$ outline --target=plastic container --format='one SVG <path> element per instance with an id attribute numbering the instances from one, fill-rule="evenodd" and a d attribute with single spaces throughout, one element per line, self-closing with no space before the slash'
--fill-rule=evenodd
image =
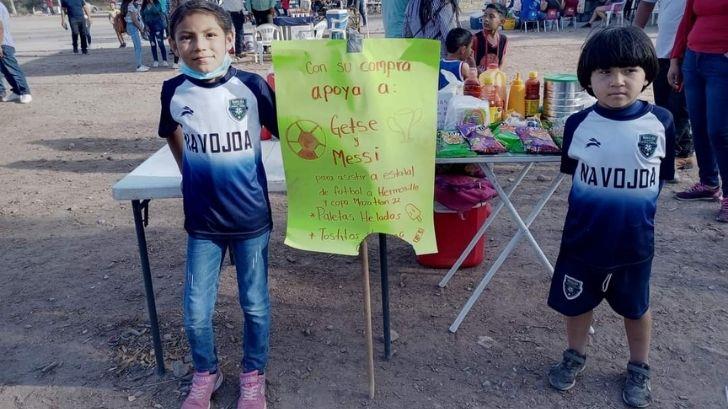
<path id="1" fill-rule="evenodd" d="M 586 102 L 584 97 L 586 93 L 578 82 L 578 78 L 572 74 L 555 74 L 544 77 L 543 118 L 551 120 L 568 117 L 570 115 L 581 110 Z"/>
<path id="2" fill-rule="evenodd" d="M 480 98 L 482 93 L 482 89 L 481 84 L 478 79 L 477 70 L 474 66 L 469 69 L 468 77 L 465 79 L 463 87 L 463 94 L 475 97 Z"/>
<path id="3" fill-rule="evenodd" d="M 528 78 L 525 83 L 525 116 L 529 117 L 538 115 L 540 106 L 540 82 L 538 78 L 538 73 L 535 71 L 531 71 Z"/>
<path id="4" fill-rule="evenodd" d="M 501 100 L 505 103 L 507 99 L 507 88 L 506 90 L 507 82 L 507 78 L 505 73 L 498 68 L 497 64 L 489 64 L 487 70 L 482 73 L 479 78 L 480 82 L 484 84 L 486 76 L 491 78 L 491 82 L 499 95 Z"/>
<path id="5" fill-rule="evenodd" d="M 434 223 L 436 239 L 438 249 L 437 253 L 417 256 L 417 262 L 424 266 L 436 268 L 449 268 L 453 266 L 463 251 L 492 212 L 489 203 L 484 203 L 463 213 L 458 213 L 436 206 L 434 216 Z M 484 234 L 463 262 L 462 267 L 475 267 L 484 260 L 486 236 Z"/>
<path id="6" fill-rule="evenodd" d="M 487 76 L 483 78 L 484 82 L 483 84 L 481 98 L 489 102 L 489 114 L 491 123 L 495 123 L 500 122 L 503 118 L 503 113 L 504 103 L 499 94 L 496 87 L 492 82 L 492 77 Z"/>
<path id="7" fill-rule="evenodd" d="M 325 17 L 327 22 L 327 26 L 329 30 L 334 29 L 346 30 L 348 13 L 347 9 L 331 9 L 326 11 Z"/>
<path id="8" fill-rule="evenodd" d="M 507 111 L 514 111 L 520 114 L 525 116 L 525 86 L 523 81 L 521 78 L 520 73 L 516 73 L 515 77 L 511 83 L 510 90 L 508 97 Z"/>
<path id="9" fill-rule="evenodd" d="M 266 127 L 262 126 L 260 139 L 263 140 L 269 140 L 273 137 L 272 136 L 270 132 Z M 275 74 L 271 71 L 266 77 L 267 82 L 274 91 L 275 91 Z"/>
<path id="10" fill-rule="evenodd" d="M 473 30 L 482 30 L 483 28 L 483 12 L 481 11 L 479 12 L 475 12 L 469 15 L 469 20 L 470 28 Z"/>

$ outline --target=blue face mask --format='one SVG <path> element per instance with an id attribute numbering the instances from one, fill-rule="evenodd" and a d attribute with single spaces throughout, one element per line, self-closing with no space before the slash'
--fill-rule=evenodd
<path id="1" fill-rule="evenodd" d="M 232 63 L 232 59 L 230 57 L 226 52 L 223 62 L 217 69 L 207 73 L 200 72 L 193 69 L 186 65 L 184 62 L 180 61 L 180 71 L 186 76 L 200 80 L 210 80 L 222 76 L 226 74 L 229 68 Z"/>

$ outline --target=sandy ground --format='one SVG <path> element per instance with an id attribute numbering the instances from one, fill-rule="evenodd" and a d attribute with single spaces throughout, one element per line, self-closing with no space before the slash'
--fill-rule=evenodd
<path id="1" fill-rule="evenodd" d="M 156 135 L 161 81 L 176 74 L 167 68 L 134 74 L 131 48 L 119 50 L 109 24 L 102 15 L 94 19 L 94 40 L 89 57 L 71 54 L 69 34 L 60 28 L 58 17 L 16 17 L 12 21 L 20 61 L 32 87 L 32 105 L 0 104 L 0 365 L 0 408 L 177 408 L 185 391 L 189 358 L 180 320 L 185 241 L 180 200 L 152 201 L 148 239 L 168 374 L 161 379 L 154 375 L 138 254 L 129 203 L 112 200 L 110 186 L 165 143 Z M 565 394 L 550 391 L 543 375 L 565 347 L 561 318 L 544 304 L 550 280 L 528 246 L 521 245 L 479 300 L 456 335 L 446 330 L 479 280 L 485 266 L 460 271 L 445 290 L 436 286 L 444 271 L 420 268 L 409 246 L 390 240 L 392 327 L 398 334 L 392 359 L 384 362 L 382 341 L 375 341 L 377 393 L 373 400 L 367 400 L 359 264 L 354 258 L 298 251 L 284 246 L 286 196 L 271 195 L 276 226 L 270 249 L 270 284 L 273 308 L 268 394 L 269 408 L 619 408 L 627 351 L 622 322 L 606 305 L 598 308 L 588 367 L 577 387 Z M 659 205 L 651 300 L 655 319 L 652 359 L 655 408 L 725 408 L 728 365 L 728 268 L 725 263 L 728 228 L 713 221 L 716 203 L 680 203 L 671 198 L 672 192 L 695 181 L 696 171 L 680 172 L 681 184 L 667 186 Z M 507 71 L 535 69 L 543 73 L 573 71 L 585 30 L 560 33 L 513 34 Z M 224 267 L 216 318 L 218 346 L 227 380 L 212 405 L 216 408 L 234 407 L 237 394 L 235 378 L 239 369 L 241 322 L 232 267 Z M 569 184 L 563 184 L 532 229 L 552 261 L 557 253 Z M 557 167 L 540 167 L 527 178 L 515 203 L 525 212 L 544 188 Z M 503 216 L 491 227 L 485 259 L 492 260 L 516 228 Z M 375 334 L 381 334 L 381 309 L 377 259 L 371 257 Z M 239 67 L 265 73 L 270 67 L 245 61 Z M 516 168 L 499 167 L 504 179 L 515 177 Z M 381 22 L 374 22 L 374 31 L 381 31 Z M 144 61 L 152 61 L 147 47 Z"/>

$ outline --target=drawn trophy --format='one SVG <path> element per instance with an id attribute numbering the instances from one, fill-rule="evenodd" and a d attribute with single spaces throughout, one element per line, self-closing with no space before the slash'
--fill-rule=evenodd
<path id="1" fill-rule="evenodd" d="M 402 142 L 407 143 L 411 141 L 411 133 L 412 129 L 422 118 L 422 109 L 406 109 L 406 108 L 396 112 L 393 116 L 387 118 L 387 125 L 390 130 L 402 137 Z"/>

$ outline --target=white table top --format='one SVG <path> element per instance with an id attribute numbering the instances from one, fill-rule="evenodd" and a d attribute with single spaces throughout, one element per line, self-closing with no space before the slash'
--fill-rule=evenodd
<path id="1" fill-rule="evenodd" d="M 137 200 L 171 198 L 182 198 L 180 184 L 182 178 L 169 147 L 165 145 L 131 172 L 115 184 L 112 189 L 114 200 Z M 265 168 L 269 191 L 276 192 L 281 192 L 286 190 L 280 146 L 279 141 L 275 140 L 261 141 L 263 163 Z"/>

